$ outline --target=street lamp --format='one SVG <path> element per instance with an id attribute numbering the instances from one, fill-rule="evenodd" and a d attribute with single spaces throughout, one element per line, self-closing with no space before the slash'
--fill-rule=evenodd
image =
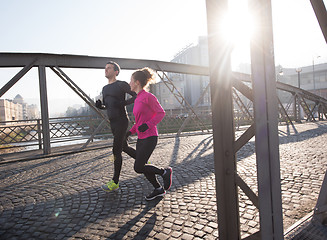
<path id="1" fill-rule="evenodd" d="M 296 68 L 296 72 L 298 73 L 298 88 L 300 88 L 300 74 L 302 70 L 302 68 Z"/>
<path id="2" fill-rule="evenodd" d="M 313 62 L 313 85 L 314 91 L 316 89 L 315 82 L 315 74 L 314 65 L 314 61 L 315 57 L 314 56 L 312 60 Z M 322 56 L 317 56 L 316 58 L 318 59 L 318 58 Z"/>
<path id="3" fill-rule="evenodd" d="M 296 119 L 297 122 L 301 122 L 301 114 L 300 105 L 299 96 L 296 96 L 295 94 L 294 107 L 294 112 L 297 114 Z M 296 71 L 298 75 L 298 88 L 300 88 L 300 74 L 302 70 L 302 68 L 296 68 Z"/>
<path id="4" fill-rule="evenodd" d="M 279 76 L 283 76 L 284 72 L 283 74 L 283 70 L 281 67 L 276 75 L 276 79 L 278 83 L 279 79 Z"/>

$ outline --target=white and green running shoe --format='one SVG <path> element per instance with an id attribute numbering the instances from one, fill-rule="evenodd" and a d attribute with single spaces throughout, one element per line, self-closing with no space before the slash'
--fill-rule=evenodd
<path id="1" fill-rule="evenodd" d="M 119 183 L 116 184 L 112 179 L 111 181 L 110 181 L 106 184 L 102 185 L 102 189 L 105 191 L 109 191 L 107 192 L 113 191 L 119 188 Z"/>

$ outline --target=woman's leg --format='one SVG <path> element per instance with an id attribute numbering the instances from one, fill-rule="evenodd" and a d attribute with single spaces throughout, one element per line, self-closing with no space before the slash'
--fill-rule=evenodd
<path id="1" fill-rule="evenodd" d="M 126 138 L 125 138 L 123 142 L 123 151 L 131 157 L 135 159 L 136 157 L 136 150 L 128 145 Z M 126 130 L 127 132 L 127 129 Z"/>
<path id="2" fill-rule="evenodd" d="M 148 164 L 146 164 L 157 144 L 157 140 L 158 138 L 157 136 L 153 136 L 145 139 L 139 139 L 137 140 L 136 149 L 136 157 L 134 166 L 134 170 L 138 173 L 143 173 L 148 180 L 155 188 L 159 188 L 160 184 L 157 179 L 155 175 L 157 174 L 162 175 L 164 172 L 164 170 L 156 167 L 156 166 Z"/>

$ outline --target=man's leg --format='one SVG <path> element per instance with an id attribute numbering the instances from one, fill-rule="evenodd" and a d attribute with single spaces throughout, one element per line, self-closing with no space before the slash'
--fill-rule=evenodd
<path id="1" fill-rule="evenodd" d="M 123 146 L 125 138 L 125 131 L 127 123 L 122 119 L 116 119 L 110 123 L 112 123 L 112 128 L 114 137 L 113 144 L 114 166 L 114 174 L 113 179 L 116 184 L 118 183 L 122 165 L 122 154 Z"/>

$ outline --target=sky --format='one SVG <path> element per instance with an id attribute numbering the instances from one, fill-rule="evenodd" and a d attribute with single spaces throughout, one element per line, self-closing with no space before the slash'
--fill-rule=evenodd
<path id="1" fill-rule="evenodd" d="M 181 49 L 190 44 L 197 44 L 198 37 L 207 35 L 206 14 L 205 0 L 99 0 L 28 0 L 0 0 L 0 52 L 45 53 L 68 54 L 170 61 Z M 272 0 L 275 64 L 285 67 L 298 67 L 327 62 L 327 51 L 326 44 L 310 2 L 306 0 Z M 65 112 L 66 108 L 75 104 L 84 105 L 82 100 L 48 69 L 47 72 L 48 96 L 50 116 L 54 116 L 60 112 Z M 102 70 L 76 70 L 66 69 L 66 73 L 75 82 L 92 98 L 99 94 L 107 81 Z M 28 103 L 35 103 L 39 105 L 39 94 L 37 74 L 37 70 L 33 69 L 1 97 L 11 99 L 19 93 Z M 233 56 L 233 63 L 236 69 L 243 63 L 251 62 L 248 55 L 249 49 L 244 41 L 238 45 Z M 237 12 L 236 23 L 244 28 L 245 18 L 246 0 L 230 0 L 231 6 L 235 6 Z M 21 69 L 7 69 L 0 69 L 0 88 Z M 123 71 L 119 79 L 129 82 L 131 72 Z M 244 38 L 244 31 L 242 36 L 237 36 L 239 40 Z"/>

